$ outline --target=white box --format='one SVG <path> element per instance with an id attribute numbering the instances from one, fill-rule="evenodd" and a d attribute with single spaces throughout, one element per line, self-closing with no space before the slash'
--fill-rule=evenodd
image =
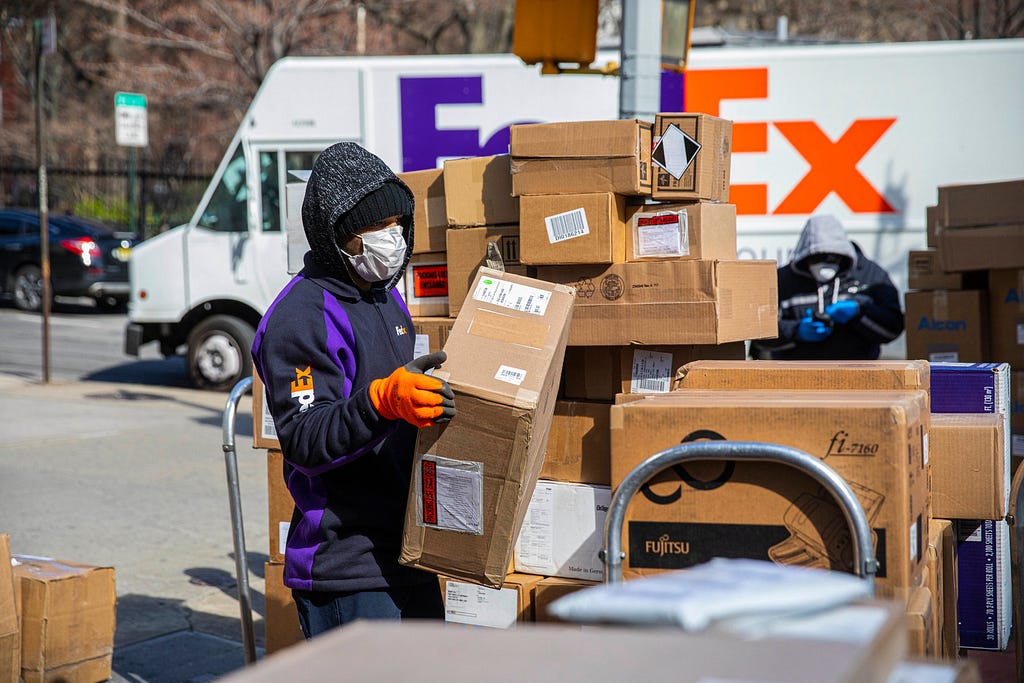
<path id="1" fill-rule="evenodd" d="M 599 556 L 603 543 L 604 524 L 611 496 L 611 487 L 540 480 L 537 484 L 516 544 L 513 563 L 517 572 L 588 580 L 601 580 L 604 576 L 604 565 Z"/>

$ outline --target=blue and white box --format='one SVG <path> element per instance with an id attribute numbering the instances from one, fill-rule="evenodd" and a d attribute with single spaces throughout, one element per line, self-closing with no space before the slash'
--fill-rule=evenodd
<path id="1" fill-rule="evenodd" d="M 972 649 L 1005 650 L 1008 644 L 1012 621 L 1012 590 L 1010 566 L 1009 525 L 1005 520 L 966 521 L 957 520 L 958 601 L 958 619 L 960 647 Z"/>
<path id="2" fill-rule="evenodd" d="M 957 600 L 961 648 L 1004 650 L 1007 646 L 1012 620 L 1011 597 L 1011 561 L 1009 549 L 1009 529 L 1006 521 L 957 521 L 958 539 L 958 589 Z M 982 413 L 1004 415 L 1005 457 L 1004 463 L 1005 501 L 1009 506 L 1011 411 L 1010 391 L 1011 369 L 1007 363 L 931 363 L 931 413 Z"/>

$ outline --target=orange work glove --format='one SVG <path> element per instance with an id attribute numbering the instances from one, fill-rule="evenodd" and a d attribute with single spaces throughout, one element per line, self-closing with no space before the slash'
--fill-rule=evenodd
<path id="1" fill-rule="evenodd" d="M 424 427 L 448 421 L 455 415 L 454 393 L 446 381 L 424 374 L 426 370 L 440 367 L 447 357 L 444 351 L 438 351 L 426 356 L 422 356 L 395 370 L 389 377 L 372 381 L 369 388 L 369 398 L 382 417 L 389 420 L 402 419 L 417 427 Z"/>

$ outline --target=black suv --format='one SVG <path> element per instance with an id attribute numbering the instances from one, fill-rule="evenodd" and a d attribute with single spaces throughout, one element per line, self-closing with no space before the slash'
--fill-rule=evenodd
<path id="1" fill-rule="evenodd" d="M 116 232 L 103 224 L 66 214 L 48 214 L 51 290 L 54 296 L 91 297 L 102 307 L 118 306 L 127 301 L 130 293 L 128 262 L 136 236 L 131 233 Z M 12 293 L 16 307 L 28 311 L 40 311 L 42 306 L 42 284 L 40 224 L 38 210 L 0 207 L 0 291 Z"/>

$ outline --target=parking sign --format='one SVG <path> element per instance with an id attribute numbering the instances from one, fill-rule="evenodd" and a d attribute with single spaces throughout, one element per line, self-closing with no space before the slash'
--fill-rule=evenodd
<path id="1" fill-rule="evenodd" d="M 135 93 L 117 92 L 115 96 L 115 133 L 116 143 L 121 146 L 138 147 L 148 147 L 147 102 L 145 95 Z"/>

